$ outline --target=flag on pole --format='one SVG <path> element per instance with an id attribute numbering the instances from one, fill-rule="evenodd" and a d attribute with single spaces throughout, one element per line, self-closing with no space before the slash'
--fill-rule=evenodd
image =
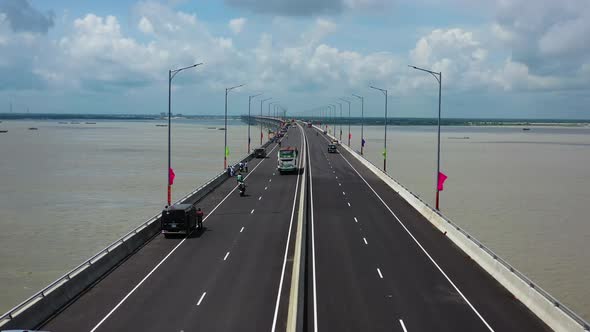
<path id="1" fill-rule="evenodd" d="M 438 181 L 438 189 L 439 191 L 443 191 L 443 187 L 444 183 L 448 177 L 443 173 L 441 172 L 439 172 Z"/>
<path id="2" fill-rule="evenodd" d="M 353 138 L 352 137 L 352 134 L 350 132 L 349 134 L 349 139 Z"/>
<path id="3" fill-rule="evenodd" d="M 263 138 L 263 133 L 261 130 L 260 137 L 262 140 Z"/>
<path id="4" fill-rule="evenodd" d="M 173 185 L 175 177 L 175 174 L 172 168 L 169 168 L 169 185 Z"/>
<path id="5" fill-rule="evenodd" d="M 230 153 L 230 151 L 229 147 L 226 146 L 225 151 L 225 156 L 228 157 L 229 157 Z"/>
<path id="6" fill-rule="evenodd" d="M 385 148 L 382 153 L 383 157 L 387 157 L 387 151 Z"/>
<path id="7" fill-rule="evenodd" d="M 361 142 L 363 148 L 365 146 L 366 142 L 364 138 L 363 138 Z"/>

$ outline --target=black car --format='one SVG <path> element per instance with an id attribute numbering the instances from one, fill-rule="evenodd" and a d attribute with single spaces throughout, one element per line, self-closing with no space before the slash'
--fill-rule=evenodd
<path id="1" fill-rule="evenodd" d="M 257 158 L 266 158 L 267 154 L 266 155 L 266 150 L 262 148 L 258 148 L 254 150 L 254 157 Z"/>
<path id="2" fill-rule="evenodd" d="M 167 237 L 172 234 L 188 235 L 194 230 L 202 227 L 202 220 L 198 220 L 196 208 L 190 204 L 176 204 L 167 208 L 162 211 L 161 224 L 161 232 Z"/>

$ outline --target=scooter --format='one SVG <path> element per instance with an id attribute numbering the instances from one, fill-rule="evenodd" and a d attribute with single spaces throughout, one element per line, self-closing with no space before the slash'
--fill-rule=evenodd
<path id="1" fill-rule="evenodd" d="M 239 184 L 239 193 L 241 197 L 245 196 L 246 187 L 245 182 L 244 184 L 243 182 Z"/>

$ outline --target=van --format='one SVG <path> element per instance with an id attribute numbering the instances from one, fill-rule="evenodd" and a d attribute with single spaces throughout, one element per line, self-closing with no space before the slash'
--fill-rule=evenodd
<path id="1" fill-rule="evenodd" d="M 163 210 L 161 218 L 161 231 L 167 239 L 171 235 L 188 235 L 194 230 L 202 227 L 202 221 L 197 219 L 197 210 L 192 204 L 175 204 Z"/>

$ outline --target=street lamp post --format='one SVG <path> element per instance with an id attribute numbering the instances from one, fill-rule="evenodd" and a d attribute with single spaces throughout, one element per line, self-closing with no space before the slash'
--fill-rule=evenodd
<path id="1" fill-rule="evenodd" d="M 249 96 L 249 103 L 248 122 L 248 154 L 250 154 L 251 142 L 250 128 L 251 116 L 251 100 L 254 98 L 259 96 L 263 94 L 264 93 L 260 93 L 258 94 Z"/>
<path id="2" fill-rule="evenodd" d="M 388 94 L 387 90 L 379 88 L 372 86 L 369 87 L 380 91 L 384 94 L 385 98 L 385 115 L 384 120 L 385 118 L 384 135 L 384 148 L 383 153 L 382 153 L 384 158 L 383 163 L 383 168 L 384 172 L 387 172 L 386 168 L 387 150 L 387 110 L 388 112 L 387 105 Z"/>
<path id="3" fill-rule="evenodd" d="M 438 120 L 437 125 L 438 129 L 437 138 L 437 163 L 436 182 L 435 186 L 436 190 L 436 197 L 435 201 L 436 209 L 439 210 L 439 195 L 440 189 L 439 191 L 440 175 L 440 141 L 441 125 L 440 127 L 441 119 L 441 101 L 442 79 L 442 72 L 436 72 L 418 67 L 409 65 L 411 68 L 431 74 L 439 83 L 439 89 L 438 112 Z"/>
<path id="4" fill-rule="evenodd" d="M 361 155 L 363 155 L 364 145 L 364 97 L 354 94 L 353 95 L 361 100 L 361 151 Z"/>
<path id="5" fill-rule="evenodd" d="M 348 100 L 344 98 L 341 98 L 339 99 L 348 103 L 348 145 L 350 148 L 350 142 L 351 134 L 350 130 L 351 130 L 350 124 L 351 126 L 351 101 Z"/>
<path id="6" fill-rule="evenodd" d="M 261 119 L 260 124 L 260 145 L 264 144 L 263 143 L 263 123 L 262 119 L 263 113 L 263 104 L 264 102 L 272 99 L 272 97 L 268 98 L 267 98 L 260 101 L 260 115 Z"/>
<path id="7" fill-rule="evenodd" d="M 239 85 L 228 88 L 225 89 L 225 116 L 224 121 L 225 119 L 224 126 L 224 170 L 227 169 L 227 158 L 228 154 L 227 139 L 227 113 L 228 93 L 232 90 L 243 86 L 246 84 L 243 84 Z"/>
<path id="8" fill-rule="evenodd" d="M 198 63 L 193 65 L 173 70 L 169 70 L 169 78 L 168 101 L 168 164 L 167 179 L 168 177 L 167 186 L 167 205 L 170 206 L 171 204 L 171 191 L 172 181 L 171 174 L 172 170 L 171 165 L 171 83 L 173 78 L 180 72 L 184 70 L 196 67 L 204 63 Z"/>
<path id="9" fill-rule="evenodd" d="M 342 103 L 336 102 L 340 107 L 340 118 L 339 123 L 340 121 L 340 137 L 339 141 L 342 142 Z"/>
<path id="10" fill-rule="evenodd" d="M 331 107 L 330 111 L 330 114 L 332 122 L 332 133 L 335 139 L 336 135 L 336 105 L 334 104 L 330 104 L 330 106 L 334 108 L 333 109 Z M 332 109 L 333 111 L 333 113 L 332 114 Z"/>

